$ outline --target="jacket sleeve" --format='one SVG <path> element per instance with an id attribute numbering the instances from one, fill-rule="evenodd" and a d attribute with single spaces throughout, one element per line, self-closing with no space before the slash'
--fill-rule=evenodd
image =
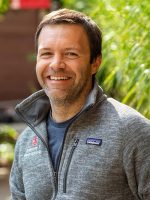
<path id="1" fill-rule="evenodd" d="M 126 133 L 124 139 L 125 149 L 124 147 L 123 159 L 124 167 L 126 174 L 128 183 L 131 190 L 136 199 L 143 200 L 150 200 L 150 121 L 141 116 L 139 117 L 135 116 L 137 117 L 132 117 L 129 121 L 128 119 L 128 124 L 126 127 Z"/>
<path id="2" fill-rule="evenodd" d="M 26 200 L 25 195 L 23 180 L 21 167 L 19 165 L 20 156 L 19 153 L 19 139 L 16 144 L 15 151 L 15 156 L 11 170 L 10 175 L 9 181 L 11 196 L 11 200 Z"/>

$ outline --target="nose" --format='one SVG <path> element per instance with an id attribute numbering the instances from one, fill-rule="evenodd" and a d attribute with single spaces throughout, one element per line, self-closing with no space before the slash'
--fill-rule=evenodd
<path id="1" fill-rule="evenodd" d="M 51 58 L 49 66 L 53 71 L 57 71 L 61 69 L 64 69 L 65 67 L 65 63 L 62 57 L 63 56 L 56 54 L 58 55 L 55 55 Z"/>

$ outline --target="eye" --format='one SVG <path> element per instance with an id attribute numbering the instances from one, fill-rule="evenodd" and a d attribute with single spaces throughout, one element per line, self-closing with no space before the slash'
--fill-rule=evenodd
<path id="1" fill-rule="evenodd" d="M 53 55 L 52 52 L 42 52 L 41 54 L 40 52 L 40 57 L 41 57 L 45 58 L 50 57 Z"/>
<path id="2" fill-rule="evenodd" d="M 66 51 L 65 56 L 69 58 L 74 59 L 78 57 L 78 54 L 75 52 L 67 52 Z"/>

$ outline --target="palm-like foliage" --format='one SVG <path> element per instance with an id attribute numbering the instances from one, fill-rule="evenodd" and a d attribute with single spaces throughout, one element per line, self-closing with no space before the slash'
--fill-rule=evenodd
<path id="1" fill-rule="evenodd" d="M 10 3 L 10 0 L 0 0 L 0 14 L 2 14 L 7 11 Z"/>
<path id="2" fill-rule="evenodd" d="M 141 0 L 120 0 L 119 2 L 114 0 L 89 0 L 85 1 L 81 0 L 63 0 L 62 2 L 64 7 L 70 8 L 82 11 L 84 12 L 93 18 L 101 28 L 103 33 L 103 60 L 101 68 L 97 74 L 97 78 L 99 83 L 104 89 L 107 94 L 117 99 L 122 102 L 127 104 L 133 107 L 150 119 L 150 58 L 149 54 L 150 36 L 150 7 L 149 0 L 139 1 Z"/>

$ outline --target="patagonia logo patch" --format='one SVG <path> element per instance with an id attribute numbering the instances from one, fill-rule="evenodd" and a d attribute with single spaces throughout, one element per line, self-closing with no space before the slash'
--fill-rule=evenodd
<path id="1" fill-rule="evenodd" d="M 102 142 L 102 139 L 94 138 L 87 138 L 86 143 L 87 144 L 96 145 L 101 146 Z"/>

